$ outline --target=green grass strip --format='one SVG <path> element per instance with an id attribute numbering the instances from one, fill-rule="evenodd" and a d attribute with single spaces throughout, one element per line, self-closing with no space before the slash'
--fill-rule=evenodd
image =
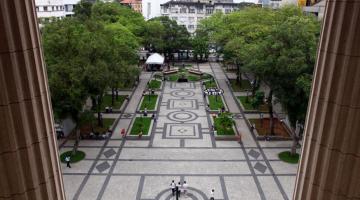
<path id="1" fill-rule="evenodd" d="M 214 126 L 217 131 L 217 135 L 235 135 L 235 134 L 234 130 L 232 126 L 228 126 L 224 127 L 221 123 L 221 118 L 217 117 L 215 118 L 214 119 Z"/>
<path id="2" fill-rule="evenodd" d="M 142 102 L 140 109 L 141 110 L 145 110 L 143 109 L 147 108 L 147 110 L 155 110 L 156 103 L 158 98 L 158 95 L 145 95 Z"/>
<path id="3" fill-rule="evenodd" d="M 149 83 L 148 87 L 151 89 L 160 89 L 161 85 L 161 81 L 157 80 L 151 80 Z"/>
<path id="4" fill-rule="evenodd" d="M 217 110 L 221 109 L 224 105 L 223 101 L 222 100 L 221 96 L 208 96 L 209 103 L 211 111 L 212 110 Z"/>
<path id="5" fill-rule="evenodd" d="M 103 98 L 102 104 L 101 107 L 101 111 L 105 111 L 105 107 L 113 107 L 113 109 L 120 109 L 127 96 L 128 95 L 120 95 L 119 94 L 118 99 L 117 101 L 115 96 L 114 106 L 112 106 L 112 96 L 110 95 L 105 95 Z"/>
<path id="6" fill-rule="evenodd" d="M 142 135 L 147 135 L 150 127 L 151 121 L 152 119 L 149 117 L 136 117 L 134 123 L 130 132 L 130 135 L 137 135 L 141 132 L 144 134 Z"/>

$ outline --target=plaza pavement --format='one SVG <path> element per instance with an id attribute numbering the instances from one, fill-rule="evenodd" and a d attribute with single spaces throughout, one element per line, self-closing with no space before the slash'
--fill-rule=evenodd
<path id="1" fill-rule="evenodd" d="M 119 131 L 123 128 L 129 129 L 132 121 L 136 115 L 136 111 L 141 99 L 142 91 L 146 88 L 146 84 L 150 78 L 150 74 L 142 74 L 140 83 L 131 98 L 115 129 L 112 138 L 106 141 L 81 141 L 79 149 L 87 153 L 86 159 L 73 165 L 69 170 L 63 163 L 62 168 L 67 199 L 82 199 L 87 200 L 96 199 L 139 200 L 159 200 L 173 199 L 169 187 L 171 180 L 180 181 L 186 180 L 189 185 L 189 194 L 187 198 L 182 197 L 179 199 L 209 199 L 210 190 L 215 188 L 215 200 L 243 200 L 270 199 L 268 200 L 291 199 L 293 191 L 297 169 L 297 165 L 287 164 L 279 160 L 277 156 L 278 153 L 289 149 L 291 142 L 281 141 L 256 141 L 250 132 L 243 118 L 244 114 L 236 102 L 235 98 L 226 82 L 226 77 L 220 66 L 216 63 L 204 63 L 197 66 L 200 70 L 214 74 L 219 86 L 225 91 L 224 98 L 229 111 L 238 114 L 235 120 L 237 127 L 243 138 L 242 145 L 235 141 L 216 141 L 210 129 L 210 116 L 205 110 L 206 102 L 203 97 L 201 83 L 176 83 L 166 82 L 161 92 L 159 103 L 157 108 L 158 118 L 152 129 L 151 137 L 139 140 L 129 139 L 122 140 L 119 136 Z M 63 152 L 71 149 L 73 141 L 68 141 L 59 152 Z"/>

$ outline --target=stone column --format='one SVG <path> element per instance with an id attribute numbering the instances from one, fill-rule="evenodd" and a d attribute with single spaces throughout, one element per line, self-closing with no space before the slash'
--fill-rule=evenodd
<path id="1" fill-rule="evenodd" d="M 61 173 L 58 158 L 58 153 L 53 124 L 53 118 L 45 68 L 40 41 L 34 2 L 33 0 L 0 0 L 0 199 L 54 200 L 65 199 Z"/>
<path id="2" fill-rule="evenodd" d="M 327 2 L 323 27 L 318 54 L 318 58 L 315 71 L 314 80 L 306 124 L 303 150 L 295 190 L 294 199 L 298 200 L 317 199 L 331 200 L 336 199 L 360 199 L 360 0 L 332 0 Z"/>

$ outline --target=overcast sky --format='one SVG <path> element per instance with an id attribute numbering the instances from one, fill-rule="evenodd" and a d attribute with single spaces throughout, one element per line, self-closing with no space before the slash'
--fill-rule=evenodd
<path id="1" fill-rule="evenodd" d="M 152 18 L 156 16 L 160 16 L 160 4 L 162 4 L 169 1 L 170 0 L 143 0 L 143 15 L 147 20 L 148 12 L 148 3 L 151 3 L 151 8 L 150 18 Z M 253 2 L 255 3 L 259 1 L 257 0 L 234 0 L 235 3 L 244 2 Z"/>

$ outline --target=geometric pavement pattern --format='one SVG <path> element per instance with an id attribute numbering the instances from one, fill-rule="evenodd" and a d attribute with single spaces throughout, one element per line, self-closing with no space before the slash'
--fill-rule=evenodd
<path id="1" fill-rule="evenodd" d="M 66 168 L 65 164 L 61 165 L 67 199 L 113 199 L 130 200 L 137 199 L 141 200 L 172 199 L 169 183 L 173 180 L 182 182 L 186 180 L 189 185 L 187 197 L 181 196 L 180 199 L 209 199 L 210 189 L 215 189 L 215 199 L 291 199 L 296 176 L 297 166 L 284 163 L 278 160 L 277 154 L 291 146 L 291 142 L 270 141 L 264 142 L 256 141 L 242 121 L 241 111 L 231 96 L 224 96 L 225 102 L 232 113 L 237 113 L 235 118 L 237 126 L 242 132 L 243 143 L 239 144 L 235 141 L 226 141 L 216 140 L 211 130 L 210 115 L 205 108 L 206 100 L 203 96 L 200 82 L 182 84 L 165 82 L 159 96 L 160 97 L 157 109 L 157 122 L 152 126 L 151 137 L 139 140 L 121 139 L 113 137 L 107 140 L 97 140 L 81 141 L 79 149 L 86 153 L 86 159 L 78 163 L 72 164 L 72 168 Z M 128 108 L 120 120 L 115 130 L 128 129 L 131 122 L 136 115 L 136 108 L 141 100 L 141 96 L 150 78 L 150 74 L 142 73 L 140 82 L 128 104 Z M 215 73 L 215 78 L 219 85 L 224 91 L 224 95 L 232 95 L 226 83 L 224 72 L 217 63 L 199 64 L 200 70 Z M 69 141 L 60 149 L 60 153 L 72 149 L 73 141 Z"/>

